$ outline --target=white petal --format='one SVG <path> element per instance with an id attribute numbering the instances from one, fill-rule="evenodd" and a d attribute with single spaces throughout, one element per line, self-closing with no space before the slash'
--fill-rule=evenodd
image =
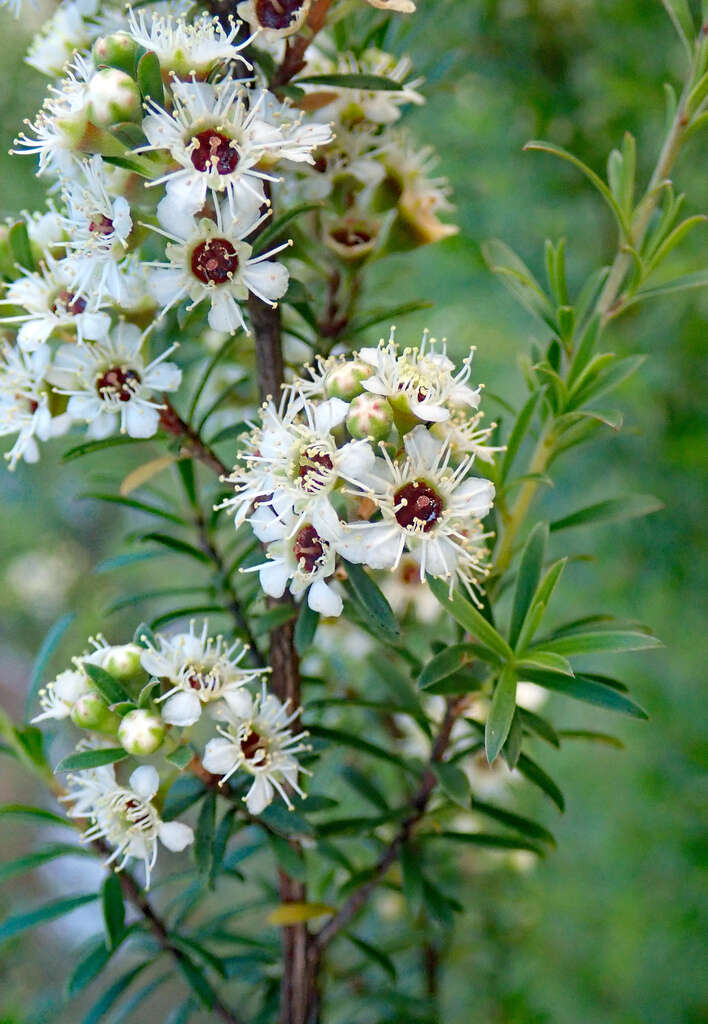
<path id="1" fill-rule="evenodd" d="M 465 480 L 455 489 L 453 497 L 455 505 L 459 503 L 463 504 L 466 512 L 471 516 L 483 516 L 488 512 L 492 504 L 495 492 L 494 484 L 483 478 L 472 477 Z"/>
<path id="2" fill-rule="evenodd" d="M 248 690 L 244 688 L 230 690 L 226 690 L 223 698 L 229 708 L 237 717 L 245 720 L 251 717 L 253 709 L 253 700 Z"/>
<path id="3" fill-rule="evenodd" d="M 168 849 L 174 852 L 179 852 L 183 850 L 194 841 L 194 834 L 192 829 L 187 825 L 177 821 L 161 822 L 159 829 L 159 837 L 164 846 Z"/>
<path id="4" fill-rule="evenodd" d="M 32 320 L 25 323 L 20 327 L 17 336 L 19 347 L 26 351 L 32 351 L 45 342 L 51 333 L 53 324 L 49 318 L 43 318 L 36 320 Z"/>
<path id="5" fill-rule="evenodd" d="M 335 397 L 322 402 L 315 408 L 314 416 L 316 432 L 325 433 L 331 432 L 333 428 L 343 422 L 349 410 L 349 403 Z"/>
<path id="6" fill-rule="evenodd" d="M 163 362 L 151 368 L 144 378 L 144 382 L 146 387 L 156 390 L 173 391 L 179 387 L 181 380 L 182 372 L 176 364 L 169 362 Z"/>
<path id="7" fill-rule="evenodd" d="M 231 770 L 237 758 L 235 746 L 232 742 L 225 738 L 219 737 L 211 740 L 207 743 L 202 761 L 203 767 L 209 772 L 216 775 L 224 775 Z"/>
<path id="8" fill-rule="evenodd" d="M 171 305 L 183 288 L 183 272 L 177 268 L 150 268 L 148 274 L 148 286 L 151 293 L 159 304 L 164 307 Z"/>
<path id="9" fill-rule="evenodd" d="M 265 593 L 271 597 L 278 598 L 282 596 L 284 592 L 290 575 L 287 567 L 283 560 L 272 560 L 260 570 L 259 575 L 261 585 Z"/>
<path id="10" fill-rule="evenodd" d="M 266 544 L 274 541 L 283 539 L 289 531 L 289 524 L 283 522 L 268 505 L 259 504 L 249 520 L 254 533 L 259 540 Z"/>
<path id="11" fill-rule="evenodd" d="M 212 329 L 229 333 L 234 333 L 244 326 L 244 320 L 238 304 L 232 295 L 226 290 L 214 291 L 211 297 L 211 306 L 208 316 L 208 322 Z"/>
<path id="12" fill-rule="evenodd" d="M 308 592 L 308 605 L 314 611 L 319 612 L 325 616 L 336 617 L 341 614 L 343 607 L 343 602 L 341 596 L 335 592 L 333 588 L 327 584 L 324 580 L 320 579 L 313 583 Z"/>
<path id="13" fill-rule="evenodd" d="M 129 781 L 129 786 L 138 796 L 147 801 L 151 800 L 157 791 L 159 786 L 159 776 L 157 770 L 151 765 L 141 765 L 132 772 Z"/>
<path id="14" fill-rule="evenodd" d="M 285 266 L 277 262 L 265 261 L 256 265 L 249 261 L 243 266 L 242 275 L 244 283 L 252 290 L 267 300 L 272 302 L 282 297 L 288 289 L 289 275 Z"/>
<path id="15" fill-rule="evenodd" d="M 202 707 L 201 702 L 195 693 L 180 692 L 174 694 L 164 702 L 161 712 L 163 720 L 169 724 L 184 727 L 194 724 L 200 718 Z"/>
<path id="16" fill-rule="evenodd" d="M 433 465 L 445 443 L 432 435 L 424 425 L 418 425 L 404 437 L 404 445 L 408 455 L 429 465 Z"/>
<path id="17" fill-rule="evenodd" d="M 246 798 L 247 807 L 250 813 L 254 815 L 258 815 L 269 805 L 273 798 L 273 788 L 270 782 L 264 774 L 257 775 L 251 788 Z"/>
<path id="18" fill-rule="evenodd" d="M 125 423 L 128 434 L 135 438 L 148 438 L 153 436 L 157 431 L 159 423 L 159 414 L 156 408 L 132 402 L 125 412 Z"/>

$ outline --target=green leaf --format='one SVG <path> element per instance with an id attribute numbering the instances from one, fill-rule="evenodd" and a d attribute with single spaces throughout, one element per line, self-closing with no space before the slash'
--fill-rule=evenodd
<path id="1" fill-rule="evenodd" d="M 115 504 L 133 509 L 153 516 L 160 517 L 179 525 L 185 525 L 186 521 L 183 517 L 164 509 L 146 502 L 116 494 L 93 492 L 87 492 L 77 496 L 81 499 L 90 499 Z"/>
<path id="2" fill-rule="evenodd" d="M 519 707 L 518 711 L 520 715 L 523 726 L 556 748 L 560 748 L 560 741 L 556 732 L 547 720 L 533 712 Z"/>
<path id="3" fill-rule="evenodd" d="M 375 758 L 389 762 L 409 773 L 416 774 L 415 769 L 401 757 L 384 748 L 370 742 L 355 734 L 339 729 L 326 727 L 319 724 L 308 724 L 306 726 L 309 733 L 313 736 L 328 740 L 335 744 L 356 749 Z"/>
<path id="4" fill-rule="evenodd" d="M 170 788 L 166 796 L 162 811 L 162 821 L 171 821 L 178 817 L 200 799 L 205 793 L 204 783 L 199 779 L 189 776 L 185 776 L 177 779 Z"/>
<path id="5" fill-rule="evenodd" d="M 418 679 L 418 684 L 421 689 L 428 689 L 439 681 L 452 675 L 467 665 L 481 659 L 498 665 L 498 659 L 495 653 L 479 645 L 471 643 L 465 643 L 448 646 L 433 657 L 425 666 Z"/>
<path id="6" fill-rule="evenodd" d="M 556 145 L 545 141 L 533 140 L 524 145 L 524 150 L 546 152 L 556 156 L 572 164 L 582 172 L 600 193 L 614 215 L 622 237 L 627 239 L 631 238 L 631 228 L 627 221 L 623 210 L 604 181 L 589 167 L 575 155 Z"/>
<path id="7" fill-rule="evenodd" d="M 139 974 L 149 966 L 151 961 L 146 961 L 132 968 L 115 981 L 101 996 L 84 1017 L 81 1024 L 97 1024 L 106 1014 Z"/>
<path id="8" fill-rule="evenodd" d="M 93 851 L 74 844 L 66 844 L 56 843 L 43 846 L 42 848 L 31 853 L 10 861 L 0 863 L 0 882 L 4 882 L 42 865 L 57 858 L 65 856 L 94 856 Z M 61 824 L 67 824 L 63 820 Z"/>
<path id="9" fill-rule="evenodd" d="M 166 757 L 167 761 L 176 766 L 181 771 L 185 769 L 192 759 L 193 755 L 192 749 L 187 745 L 178 748 Z"/>
<path id="10" fill-rule="evenodd" d="M 506 740 L 502 748 L 502 754 L 509 768 L 513 770 L 516 766 L 521 752 L 523 740 L 523 731 L 518 706 L 514 713 Z"/>
<path id="11" fill-rule="evenodd" d="M 31 714 L 50 659 L 67 630 L 76 617 L 76 612 L 71 612 L 61 617 L 50 629 L 45 636 L 34 662 L 28 686 L 25 708 L 26 718 Z"/>
<path id="12" fill-rule="evenodd" d="M 230 424 L 217 432 L 214 436 L 210 438 L 209 443 L 211 445 L 238 437 L 242 434 L 250 430 L 249 424 L 243 421 L 236 423 Z"/>
<path id="13" fill-rule="evenodd" d="M 692 14 L 687 0 L 662 0 L 663 5 L 687 52 L 689 61 L 693 62 L 693 45 L 696 32 Z"/>
<path id="14" fill-rule="evenodd" d="M 467 777 L 463 771 L 452 764 L 440 761 L 431 763 L 431 767 L 444 793 L 455 803 L 467 809 L 470 797 L 469 783 Z"/>
<path id="15" fill-rule="evenodd" d="M 651 495 L 627 495 L 602 501 L 586 507 L 550 523 L 550 530 L 554 532 L 592 523 L 600 523 L 615 522 L 647 516 L 664 508 L 664 504 L 657 498 Z"/>
<path id="16" fill-rule="evenodd" d="M 15 804 L 0 805 L 0 818 L 7 816 L 18 817 L 24 817 L 36 820 L 41 823 L 47 823 L 53 825 L 60 825 L 73 829 L 73 824 L 64 817 L 62 817 L 48 810 L 25 805 Z"/>
<path id="17" fill-rule="evenodd" d="M 182 974 L 193 992 L 199 1001 L 207 1010 L 211 1010 L 216 999 L 216 994 L 213 988 L 203 975 L 203 971 L 195 965 L 191 959 L 184 953 L 176 962 Z"/>
<path id="18" fill-rule="evenodd" d="M 491 818 L 520 832 L 531 839 L 545 842 L 554 847 L 556 843 L 552 834 L 545 828 L 533 820 L 510 811 L 477 799 L 473 797 L 470 803 L 470 809 Z"/>
<path id="19" fill-rule="evenodd" d="M 413 913 L 417 912 L 422 902 L 423 890 L 423 877 L 421 869 L 421 863 L 420 852 L 409 842 L 402 844 L 398 854 L 401 868 L 403 891 L 407 902 Z"/>
<path id="20" fill-rule="evenodd" d="M 708 270 L 703 270 L 684 275 L 660 285 L 641 289 L 624 303 L 624 309 L 639 302 L 646 298 L 653 298 L 680 291 L 708 286 Z"/>
<path id="21" fill-rule="evenodd" d="M 182 540 L 171 535 L 155 532 L 151 532 L 140 536 L 140 542 L 155 542 L 165 547 L 178 554 L 186 555 L 203 564 L 211 565 L 211 557 L 205 552 Z"/>
<path id="22" fill-rule="evenodd" d="M 448 595 L 450 590 L 446 581 L 434 578 L 428 575 L 427 580 L 431 591 L 442 606 L 464 629 L 470 633 L 498 655 L 502 661 L 513 661 L 513 652 L 505 640 L 471 603 L 463 597 L 459 591 L 454 592 L 451 599 Z"/>
<path id="23" fill-rule="evenodd" d="M 645 632 L 621 630 L 600 630 L 591 632 L 579 632 L 554 639 L 546 640 L 539 646 L 542 650 L 554 652 L 566 656 L 604 652 L 620 652 L 650 649 L 663 646 L 657 638 Z"/>
<path id="24" fill-rule="evenodd" d="M 518 770 L 530 781 L 543 791 L 556 805 L 560 811 L 564 812 L 565 804 L 563 795 L 558 787 L 546 772 L 533 760 L 529 756 L 522 753 L 517 764 Z"/>
<path id="25" fill-rule="evenodd" d="M 551 671 L 525 668 L 521 674 L 524 679 L 565 696 L 637 718 L 647 719 L 648 715 L 639 705 L 617 690 L 588 676 L 578 675 L 572 677 Z"/>
<path id="26" fill-rule="evenodd" d="M 0 942 L 10 939 L 26 931 L 43 924 L 57 919 L 90 902 L 94 901 L 99 897 L 94 893 L 59 898 L 29 911 L 24 911 L 7 917 L 0 925 Z"/>
<path id="27" fill-rule="evenodd" d="M 164 105 L 164 92 L 160 65 L 157 55 L 152 51 L 146 51 L 138 62 L 136 75 L 139 88 L 143 99 L 152 99 L 156 104 Z"/>
<path id="28" fill-rule="evenodd" d="M 82 666 L 86 674 L 96 688 L 110 705 L 131 701 L 130 695 L 113 676 L 99 666 L 88 662 L 83 662 Z"/>
<path id="29" fill-rule="evenodd" d="M 545 553 L 548 537 L 548 523 L 537 523 L 529 535 L 523 550 L 517 576 L 510 625 L 509 640 L 512 647 L 516 647 L 525 620 L 538 586 L 545 557 Z"/>
<path id="30" fill-rule="evenodd" d="M 342 560 L 347 572 L 347 581 L 350 585 L 352 595 L 375 627 L 385 638 L 396 640 L 400 639 L 400 630 L 395 616 L 387 600 L 379 588 L 361 566 Z"/>
<path id="31" fill-rule="evenodd" d="M 535 634 L 545 614 L 546 609 L 568 561 L 567 556 L 552 564 L 544 575 L 534 596 L 530 610 L 526 618 L 517 643 L 518 650 L 524 651 Z"/>
<path id="32" fill-rule="evenodd" d="M 286 838 L 268 833 L 267 836 L 270 847 L 279 866 L 289 877 L 301 882 L 306 880 L 306 869 L 304 860 L 301 853 Z"/>
<path id="33" fill-rule="evenodd" d="M 30 242 L 27 225 L 23 219 L 12 225 L 8 232 L 7 237 L 13 257 L 18 268 L 20 268 L 28 272 L 32 272 L 36 269 Z"/>
<path id="34" fill-rule="evenodd" d="M 307 202 L 292 207 L 274 220 L 262 231 L 254 242 L 253 255 L 257 255 L 265 251 L 268 245 L 279 238 L 287 224 L 306 213 L 322 209 L 324 205 L 320 202 Z"/>
<path id="35" fill-rule="evenodd" d="M 253 635 L 257 637 L 271 632 L 283 624 L 292 620 L 297 615 L 298 611 L 297 606 L 288 602 L 276 606 L 272 608 L 252 622 L 252 629 Z"/>
<path id="36" fill-rule="evenodd" d="M 492 239 L 483 243 L 481 247 L 483 257 L 491 271 L 501 277 L 504 283 L 520 303 L 553 330 L 556 328 L 554 308 L 538 282 L 526 264 L 504 243 L 496 239 Z"/>
<path id="37" fill-rule="evenodd" d="M 317 74 L 301 77 L 293 81 L 292 85 L 299 86 L 305 84 L 332 86 L 338 88 L 346 88 L 369 91 L 402 91 L 404 87 L 401 83 L 380 75 L 364 73 L 356 73 L 346 74 L 333 73 L 329 74 Z"/>
<path id="38" fill-rule="evenodd" d="M 238 811 L 238 806 L 231 806 L 224 814 L 215 831 L 212 847 L 212 859 L 209 882 L 210 888 L 214 888 L 216 879 L 222 868 L 228 842 L 233 832 L 235 823 L 235 817 Z"/>
<path id="39" fill-rule="evenodd" d="M 125 932 L 125 910 L 122 887 L 119 878 L 112 873 L 106 877 L 102 889 L 102 908 L 108 949 L 112 951 L 120 944 Z"/>
<path id="40" fill-rule="evenodd" d="M 320 618 L 319 612 L 313 611 L 309 606 L 308 601 L 302 601 L 295 628 L 294 639 L 296 651 L 302 657 L 313 641 L 314 637 Z"/>
<path id="41" fill-rule="evenodd" d="M 368 942 L 350 933 L 345 933 L 346 938 L 368 958 L 378 965 L 390 977 L 392 981 L 396 981 L 397 977 L 397 972 L 394 964 L 390 957 L 380 949 Z"/>
<path id="42" fill-rule="evenodd" d="M 517 677 L 515 669 L 508 665 L 502 670 L 497 681 L 485 729 L 485 748 L 488 761 L 490 765 L 494 762 L 508 736 L 516 706 L 516 695 Z"/>
<path id="43" fill-rule="evenodd" d="M 523 441 L 527 434 L 538 403 L 543 393 L 543 388 L 532 393 L 523 406 L 516 419 L 507 443 L 500 470 L 500 478 L 502 482 L 506 480 L 516 455 Z"/>
<path id="44" fill-rule="evenodd" d="M 614 359 L 612 364 L 600 369 L 597 373 L 592 372 L 593 364 L 592 362 L 580 379 L 568 402 L 568 412 L 613 389 L 633 374 L 645 362 L 645 356 L 631 356 L 621 359 Z"/>
<path id="45" fill-rule="evenodd" d="M 441 839 L 469 845 L 492 849 L 515 850 L 526 850 L 542 856 L 543 852 L 539 846 L 526 840 L 507 835 L 501 835 L 477 832 L 463 832 L 441 831 L 439 832 L 419 833 L 419 839 L 424 840 Z"/>
<path id="46" fill-rule="evenodd" d="M 92 947 L 87 955 L 76 965 L 67 983 L 67 994 L 72 997 L 78 994 L 92 982 L 104 968 L 110 958 L 112 950 L 107 948 L 102 937 Z"/>
<path id="47" fill-rule="evenodd" d="M 55 773 L 75 772 L 118 762 L 125 759 L 129 756 L 122 747 L 82 751 L 69 755 L 61 760 L 55 769 Z"/>
<path id="48" fill-rule="evenodd" d="M 103 439 L 84 442 L 68 450 L 63 456 L 63 461 L 68 462 L 84 456 L 90 454 L 112 447 L 130 445 L 141 443 L 141 439 L 137 439 L 124 435 L 119 435 Z"/>
<path id="49" fill-rule="evenodd" d="M 371 804 L 381 811 L 386 812 L 389 810 L 388 804 L 385 798 L 370 777 L 351 765 L 344 765 L 341 770 L 340 773 L 350 786 Z"/>
<path id="50" fill-rule="evenodd" d="M 194 843 L 194 853 L 197 869 L 202 878 L 207 878 L 210 874 L 212 863 L 212 852 L 215 826 L 216 804 L 216 791 L 210 790 L 203 802 L 196 827 Z"/>
<path id="51" fill-rule="evenodd" d="M 595 730 L 579 729 L 565 729 L 559 731 L 559 736 L 563 739 L 578 739 L 596 742 L 613 747 L 617 749 L 624 749 L 624 744 L 617 738 L 609 734 Z"/>
<path id="52" fill-rule="evenodd" d="M 181 619 L 216 614 L 228 614 L 222 605 L 215 603 L 195 605 L 171 610 L 153 618 L 150 623 L 152 629 L 158 629 L 164 624 Z"/>
<path id="53" fill-rule="evenodd" d="M 135 1020 L 135 1014 L 134 1012 L 139 1005 L 150 997 L 154 991 L 170 979 L 172 975 L 170 971 L 161 975 L 140 988 L 125 1002 L 111 1022 L 111 1024 L 134 1024 Z"/>

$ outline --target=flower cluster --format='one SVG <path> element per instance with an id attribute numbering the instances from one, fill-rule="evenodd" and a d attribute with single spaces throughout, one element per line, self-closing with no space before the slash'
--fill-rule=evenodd
<path id="1" fill-rule="evenodd" d="M 229 479 L 236 493 L 222 504 L 233 513 L 237 527 L 247 520 L 266 548 L 266 560 L 256 567 L 265 594 L 279 598 L 288 586 L 295 598 L 306 592 L 310 608 L 332 617 L 342 612 L 342 599 L 337 586 L 338 557 L 376 569 L 397 570 L 405 553 L 416 562 L 421 582 L 427 574 L 448 580 L 451 590 L 458 578 L 470 591 L 485 576 L 485 536 L 481 521 L 491 508 L 495 489 L 487 478 L 471 475 L 476 455 L 489 460 L 494 450 L 485 445 L 494 427 L 479 427 L 480 389 L 469 386 L 472 352 L 458 370 L 441 347 L 425 333 L 419 347 L 399 349 L 392 330 L 389 341 L 347 356 L 323 358 L 310 368 L 309 379 L 296 379 L 286 389 L 278 407 L 270 400 L 261 409 L 260 422 L 244 440 L 239 462 Z"/>
<path id="2" fill-rule="evenodd" d="M 304 733 L 289 728 L 300 715 L 266 690 L 264 669 L 243 664 L 250 650 L 239 641 L 228 644 L 222 636 L 210 637 L 206 621 L 199 631 L 192 622 L 189 631 L 168 636 L 139 630 L 138 642 L 110 646 L 101 635 L 90 641 L 90 650 L 73 659 L 72 667 L 62 672 L 40 692 L 41 711 L 32 721 L 69 720 L 83 732 L 76 751 L 92 763 L 68 776 L 70 815 L 91 821 L 84 840 L 101 839 L 113 849 L 109 861 L 121 867 L 132 857 L 143 861 L 148 881 L 157 853 L 158 840 L 169 849 L 181 850 L 193 840 L 192 830 L 184 823 L 161 820 L 160 811 L 165 787 L 176 766 L 184 768 L 203 751 L 202 769 L 220 777 L 223 785 L 237 772 L 250 781 L 244 798 L 249 814 L 259 815 L 278 793 L 291 808 L 290 790 L 305 796 L 297 779 L 304 771 L 296 756 L 307 749 Z M 154 762 L 160 755 L 165 760 L 162 780 Z M 109 765 L 103 761 L 103 750 L 118 754 Z M 193 739 L 191 729 L 201 721 L 205 725 Z M 125 756 L 132 758 L 132 767 L 125 768 Z M 248 687 L 259 683 L 254 693 Z"/>

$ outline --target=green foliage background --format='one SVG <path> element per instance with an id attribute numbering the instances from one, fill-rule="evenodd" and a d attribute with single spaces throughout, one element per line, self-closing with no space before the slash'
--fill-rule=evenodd
<path id="1" fill-rule="evenodd" d="M 526 787 L 515 793 L 520 809 L 540 811 L 557 832 L 558 849 L 526 873 L 471 851 L 460 898 L 469 909 L 458 922 L 444 978 L 441 1017 L 450 1024 L 697 1024 L 708 1012 L 708 987 L 700 975 L 700 947 L 706 934 L 705 889 L 701 890 L 701 817 L 707 807 L 700 763 L 705 752 L 701 586 L 706 498 L 705 431 L 700 382 L 708 319 L 708 292 L 666 298 L 628 314 L 607 333 L 617 352 L 648 351 L 649 361 L 622 391 L 626 429 L 558 462 L 556 490 L 542 498 L 553 515 L 608 497 L 633 491 L 658 494 L 666 509 L 643 521 L 565 534 L 575 550 L 592 556 L 569 567 L 565 589 L 596 609 L 649 623 L 666 644 L 665 650 L 628 658 L 625 677 L 651 716 L 650 722 L 612 721 L 625 751 L 569 744 L 554 759 L 554 777 L 562 783 L 569 807 L 561 820 Z M 475 377 L 514 403 L 522 396 L 517 358 L 538 326 L 526 319 L 481 262 L 480 243 L 492 235 L 507 241 L 540 273 L 544 237 L 567 236 L 571 284 L 611 253 L 615 238 L 609 216 L 575 170 L 542 154 L 521 154 L 526 139 L 543 137 L 571 149 L 598 170 L 625 128 L 636 134 L 643 177 L 651 170 L 662 129 L 662 81 L 681 75 L 682 53 L 659 2 L 643 0 L 420 0 L 421 13 L 398 28 L 394 43 L 409 50 L 427 79 L 428 105 L 410 115 L 421 142 L 435 145 L 455 191 L 460 235 L 440 245 L 388 260 L 370 274 L 370 302 L 388 304 L 419 298 L 435 300 L 435 308 L 399 324 L 400 337 L 412 337 L 427 323 L 457 351 L 476 344 Z M 121 593 L 136 570 L 93 576 L 88 569 L 113 551 L 125 519 L 76 497 L 84 485 L 82 463 L 61 467 L 58 448 L 45 451 L 40 465 L 1 476 L 0 577 L 24 551 L 45 554 L 67 547 L 81 572 L 54 608 L 21 597 L 5 576 L 0 586 L 1 702 L 19 711 L 32 659 L 49 624 L 67 609 L 79 611 L 65 653 L 103 624 L 97 610 Z M 67 935 L 43 931 L 5 957 L 0 976 L 1 1024 L 77 1020 L 75 1008 L 62 1017 L 47 991 L 68 974 L 71 958 L 58 945 Z M 6 150 L 23 117 L 36 111 L 45 82 L 20 62 L 27 28 L 2 13 L 4 63 L 0 72 L 0 151 Z M 29 160 L 0 155 L 0 214 L 10 214 L 43 201 Z M 689 144 L 676 171 L 677 188 L 688 193 L 686 214 L 707 210 L 706 140 Z M 706 228 L 698 228 L 669 269 L 678 274 L 705 264 Z M 567 727 L 608 727 L 601 712 L 563 707 Z M 4 758 L 0 796 L 18 798 L 26 784 Z M 28 836 L 3 831 L 3 844 L 26 848 Z M 158 559 L 140 574 L 144 583 L 165 564 Z M 130 1020 L 154 1020 L 146 1003 Z M 19 896 L 3 887 L 0 907 Z M 47 878 L 28 883 L 29 900 Z M 490 398 L 488 416 L 503 413 Z"/>

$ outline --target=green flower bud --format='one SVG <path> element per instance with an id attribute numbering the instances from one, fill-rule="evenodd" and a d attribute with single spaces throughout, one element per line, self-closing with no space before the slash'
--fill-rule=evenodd
<path id="1" fill-rule="evenodd" d="M 154 712 L 143 709 L 137 709 L 127 713 L 121 721 L 118 730 L 118 740 L 127 753 L 137 756 L 148 755 L 157 751 L 163 743 L 166 733 L 166 727 L 160 716 Z"/>
<path id="2" fill-rule="evenodd" d="M 143 648 L 133 642 L 128 644 L 113 646 L 104 657 L 102 667 L 111 675 L 118 679 L 128 679 L 136 675 L 140 668 L 140 660 Z"/>
<path id="3" fill-rule="evenodd" d="M 99 67 L 111 67 L 119 69 L 132 76 L 135 70 L 139 46 L 131 36 L 121 31 L 96 39 L 93 46 L 93 56 L 96 63 Z"/>
<path id="4" fill-rule="evenodd" d="M 328 398 L 335 397 L 346 401 L 350 401 L 363 392 L 362 382 L 374 375 L 374 368 L 361 360 L 356 359 L 336 364 L 327 374 L 324 383 L 325 392 Z"/>
<path id="5" fill-rule="evenodd" d="M 111 711 L 107 702 L 100 694 L 94 691 L 90 691 L 78 698 L 71 711 L 70 716 L 75 725 L 81 728 L 103 733 L 114 735 L 122 722 L 118 715 Z"/>
<path id="6" fill-rule="evenodd" d="M 140 91 L 134 80 L 123 71 L 116 68 L 101 68 L 91 79 L 88 86 L 88 93 L 92 122 L 104 128 L 128 120 L 137 120 L 142 112 Z"/>
<path id="7" fill-rule="evenodd" d="M 352 401 L 346 421 L 347 428 L 352 438 L 372 438 L 376 441 L 382 440 L 388 436 L 394 421 L 392 408 L 385 398 L 371 394 L 361 394 Z"/>

